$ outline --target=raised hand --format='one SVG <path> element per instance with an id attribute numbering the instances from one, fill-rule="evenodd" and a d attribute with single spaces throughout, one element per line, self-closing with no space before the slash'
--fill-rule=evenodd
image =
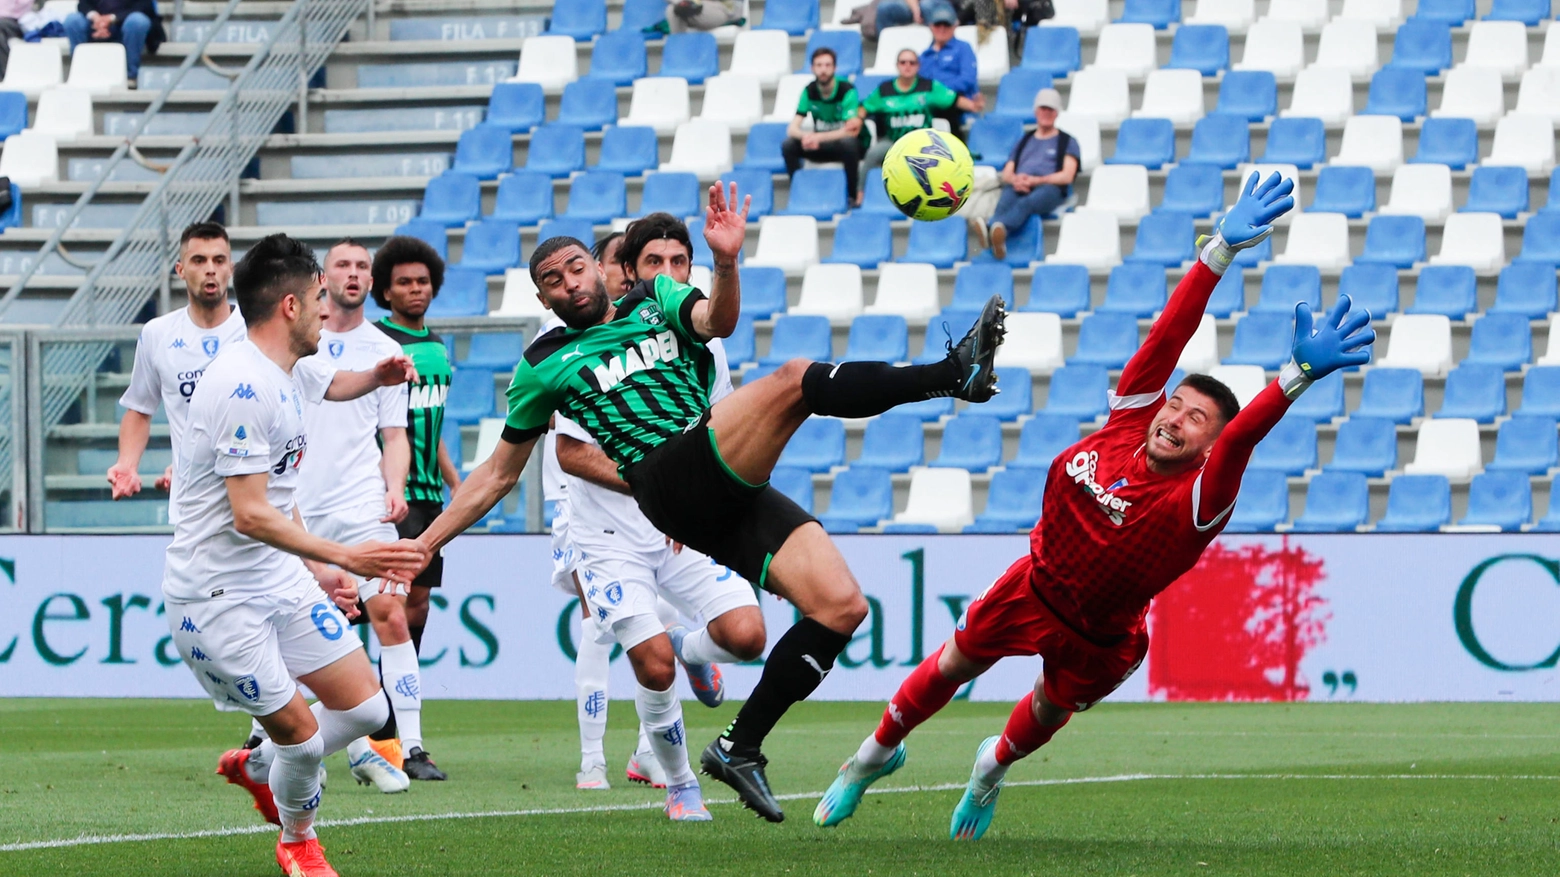
<path id="1" fill-rule="evenodd" d="M 731 182 L 728 197 L 724 182 L 718 181 L 709 188 L 709 200 L 704 231 L 705 239 L 716 258 L 734 262 L 741 252 L 745 241 L 746 222 L 751 202 L 751 195 L 743 197 L 740 212 L 737 208 L 738 191 L 736 182 Z"/>
<path id="2" fill-rule="evenodd" d="M 1247 180 L 1241 194 L 1236 203 L 1223 217 L 1217 225 L 1217 231 L 1232 251 L 1258 245 L 1272 233 L 1271 223 L 1296 205 L 1293 196 L 1294 180 L 1281 177 L 1276 171 L 1261 181 L 1259 173 L 1254 171 Z"/>
<path id="3" fill-rule="evenodd" d="M 1340 295 L 1337 302 L 1325 315 L 1320 325 L 1315 325 L 1312 310 L 1307 302 L 1296 304 L 1294 342 L 1292 350 L 1295 365 L 1307 381 L 1314 381 L 1341 368 L 1363 365 L 1369 362 L 1376 335 L 1370 325 L 1371 317 L 1368 310 L 1353 310 L 1350 295 Z"/>

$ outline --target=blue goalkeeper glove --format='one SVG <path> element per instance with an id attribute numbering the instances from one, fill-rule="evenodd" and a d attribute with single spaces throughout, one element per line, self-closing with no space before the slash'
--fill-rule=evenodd
<path id="1" fill-rule="evenodd" d="M 1294 342 L 1291 361 L 1281 369 L 1280 382 L 1286 396 L 1293 400 L 1313 382 L 1339 369 L 1368 364 L 1376 334 L 1370 326 L 1371 317 L 1368 310 L 1351 310 L 1352 301 L 1349 295 L 1340 295 L 1338 300 L 1317 327 L 1309 303 L 1301 302 L 1296 305 Z"/>
<path id="2" fill-rule="evenodd" d="M 1202 260 L 1216 273 L 1222 275 L 1240 250 L 1256 246 L 1272 234 L 1271 223 L 1295 206 L 1293 180 L 1284 178 L 1275 172 L 1263 181 L 1258 172 L 1253 172 L 1247 180 L 1242 193 L 1235 204 L 1219 221 L 1212 236 L 1199 241 L 1202 251 Z"/>

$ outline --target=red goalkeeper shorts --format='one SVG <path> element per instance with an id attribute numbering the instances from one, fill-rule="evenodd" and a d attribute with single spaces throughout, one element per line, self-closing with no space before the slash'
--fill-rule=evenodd
<path id="1" fill-rule="evenodd" d="M 1072 711 L 1083 711 L 1108 696 L 1137 670 L 1148 650 L 1148 632 L 1142 623 L 1111 646 L 1090 642 L 1063 621 L 1036 595 L 1031 582 L 1035 572 L 1032 557 L 1027 555 L 1016 562 L 967 607 L 956 628 L 953 640 L 961 653 L 977 663 L 992 663 L 1003 657 L 1039 655 L 1043 660 L 1044 694 L 1053 705 Z"/>

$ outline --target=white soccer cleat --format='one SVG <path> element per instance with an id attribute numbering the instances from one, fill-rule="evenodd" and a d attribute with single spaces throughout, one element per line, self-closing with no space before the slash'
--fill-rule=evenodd
<path id="1" fill-rule="evenodd" d="M 582 790 L 610 790 L 610 784 L 608 780 L 605 764 L 598 764 L 576 773 L 576 788 Z"/>
<path id="2" fill-rule="evenodd" d="M 667 778 L 665 772 L 652 750 L 637 752 L 631 756 L 626 769 L 626 776 L 630 781 L 649 785 L 655 788 L 666 788 Z"/>
<path id="3" fill-rule="evenodd" d="M 349 757 L 351 772 L 358 784 L 363 785 L 373 784 L 381 793 L 392 794 L 406 791 L 410 785 L 410 779 L 406 773 L 392 765 L 371 748 L 359 760 L 354 761 Z"/>

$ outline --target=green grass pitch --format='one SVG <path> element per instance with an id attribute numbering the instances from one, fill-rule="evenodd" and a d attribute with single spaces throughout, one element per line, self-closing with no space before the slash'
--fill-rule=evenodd
<path id="1" fill-rule="evenodd" d="M 909 764 L 866 799 L 855 819 L 827 832 L 810 823 L 816 795 L 876 721 L 881 704 L 811 703 L 794 708 L 770 739 L 771 782 L 787 799 L 787 822 L 770 826 L 737 807 L 725 787 L 706 782 L 714 823 L 672 826 L 658 809 L 659 794 L 617 779 L 633 743 L 631 703 L 612 704 L 608 748 L 614 786 L 609 792 L 576 792 L 577 739 L 572 702 L 432 702 L 424 714 L 429 747 L 453 779 L 389 797 L 352 783 L 342 755 L 332 756 L 320 835 L 342 875 L 719 875 L 1344 874 L 1552 875 L 1560 871 L 1560 742 L 1554 706 L 1533 704 L 1261 705 L 1107 704 L 1078 717 L 1043 752 L 1014 768 L 989 835 L 972 845 L 947 840 L 949 818 L 979 741 L 1001 729 L 1007 705 L 957 702 L 910 737 Z M 202 701 L 0 700 L 0 875 L 274 875 L 273 830 L 262 830 L 245 794 L 213 774 L 216 756 L 246 736 L 243 716 L 217 714 Z M 733 703 L 713 711 L 689 702 L 690 748 L 700 749 L 735 712 Z M 46 848 L 18 846 L 87 837 L 100 840 Z"/>

